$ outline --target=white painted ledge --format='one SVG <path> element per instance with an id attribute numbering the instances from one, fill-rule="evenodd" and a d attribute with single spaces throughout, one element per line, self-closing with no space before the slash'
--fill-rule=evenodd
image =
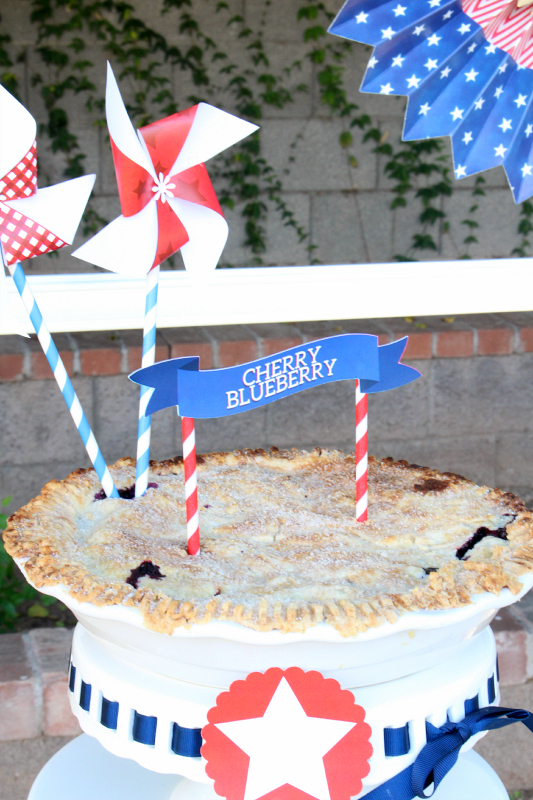
<path id="1" fill-rule="evenodd" d="M 165 271 L 161 273 L 157 323 L 160 328 L 168 327 L 412 316 L 523 311 L 533 309 L 533 259 L 502 259 L 498 260 L 257 268 L 216 270 L 206 284 L 195 284 L 185 271 Z M 143 321 L 145 280 L 126 278 L 111 274 L 33 276 L 28 279 L 51 332 L 140 329 Z M 28 331 L 32 330 L 11 278 L 3 281 L 10 310 Z M 12 333 L 11 312 L 0 315 L 0 334 Z"/>

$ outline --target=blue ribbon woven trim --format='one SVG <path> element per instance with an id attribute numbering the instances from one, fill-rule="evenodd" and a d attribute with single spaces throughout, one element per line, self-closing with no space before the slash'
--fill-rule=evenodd
<path id="1" fill-rule="evenodd" d="M 153 716 L 149 716 L 143 715 L 135 711 L 134 714 L 132 736 L 133 740 L 142 744 L 153 746 L 155 743 L 157 724 L 157 718 Z"/>
<path id="2" fill-rule="evenodd" d="M 183 757 L 198 758 L 201 756 L 202 739 L 201 728 L 196 729 L 186 728 L 181 726 L 177 723 L 173 723 L 172 734 L 171 748 L 174 753 Z"/>
<path id="3" fill-rule="evenodd" d="M 499 707 L 487 707 L 472 712 L 459 722 L 448 722 L 438 728 L 426 722 L 427 743 L 418 755 L 414 763 L 400 773 L 365 796 L 365 800 L 412 800 L 416 797 L 423 798 L 431 796 L 457 761 L 461 747 L 475 734 L 489 730 L 502 728 L 520 721 L 533 733 L 533 715 L 529 711 Z M 427 795 L 424 790 L 433 782 L 433 790 Z"/>

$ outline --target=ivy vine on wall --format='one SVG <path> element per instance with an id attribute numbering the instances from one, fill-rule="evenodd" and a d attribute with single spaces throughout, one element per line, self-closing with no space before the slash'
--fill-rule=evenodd
<path id="1" fill-rule="evenodd" d="M 178 111 L 170 76 L 174 69 L 190 87 L 187 104 L 206 100 L 259 124 L 267 109 L 283 109 L 291 105 L 299 93 L 315 91 L 330 114 L 343 122 L 338 144 L 353 170 L 372 150 L 381 156 L 385 174 L 392 182 L 392 209 L 416 202 L 418 223 L 407 252 L 395 255 L 398 260 L 411 260 L 441 250 L 444 237 L 449 237 L 459 257 L 469 258 L 471 246 L 478 242 L 476 213 L 484 195 L 484 178 L 479 175 L 472 190 L 472 203 L 459 231 L 452 230 L 444 202 L 453 195 L 452 162 L 443 141 L 395 142 L 349 96 L 346 85 L 350 78 L 349 59 L 356 45 L 326 34 L 333 15 L 322 1 L 300 0 L 294 21 L 299 25 L 307 59 L 312 63 L 313 87 L 301 81 L 302 59 L 279 67 L 264 36 L 271 0 L 262 0 L 262 12 L 253 28 L 242 15 L 232 13 L 229 3 L 220 0 L 160 0 L 161 29 L 179 33 L 179 47 L 143 18 L 142 6 L 116 0 L 30 0 L 28 24 L 34 27 L 38 67 L 32 58 L 31 83 L 39 92 L 47 112 L 39 132 L 48 138 L 52 152 L 63 156 L 65 178 L 83 174 L 86 155 L 69 119 L 69 101 L 76 96 L 83 98 L 86 112 L 95 125 L 105 126 L 103 97 L 94 82 L 95 71 L 102 68 L 92 60 L 95 46 L 110 58 L 117 70 L 120 83 L 130 86 L 128 111 L 138 126 Z M 291 168 L 292 157 L 280 176 L 264 156 L 259 131 L 215 160 L 210 168 L 222 206 L 238 206 L 245 220 L 245 246 L 250 255 L 249 264 L 261 264 L 266 250 L 266 224 L 269 213 L 276 213 L 308 249 L 311 263 L 315 260 L 308 233 L 284 198 L 283 179 Z M 17 96 L 20 92 L 16 64 L 29 56 L 15 47 L 7 30 L 0 27 L 0 82 Z M 518 239 L 512 255 L 527 256 L 533 225 L 533 203 L 522 203 Z M 240 45 L 237 53 L 229 52 L 202 28 L 207 8 L 221 30 L 228 27 Z M 84 233 L 90 234 L 107 222 L 90 203 L 84 219 Z M 356 151 L 353 134 L 355 128 L 363 131 L 361 151 Z"/>

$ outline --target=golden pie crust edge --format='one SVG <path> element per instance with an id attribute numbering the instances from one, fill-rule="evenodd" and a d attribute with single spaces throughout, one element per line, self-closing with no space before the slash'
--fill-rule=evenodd
<path id="1" fill-rule="evenodd" d="M 487 592 L 497 595 L 506 587 L 515 595 L 523 589 L 518 577 L 533 570 L 533 515 L 515 495 L 486 487 L 487 499 L 498 503 L 516 518 L 506 527 L 510 546 L 497 563 L 473 560 L 450 562 L 428 576 L 427 584 L 401 594 L 382 594 L 359 602 L 291 603 L 284 605 L 263 600 L 253 607 L 232 604 L 215 597 L 200 609 L 191 602 L 175 600 L 160 590 L 145 587 L 134 589 L 126 583 L 102 581 L 87 570 L 70 564 L 57 550 L 52 538 L 42 528 L 42 539 L 38 534 L 40 513 L 57 509 L 59 503 L 77 497 L 82 501 L 88 492 L 98 491 L 99 485 L 93 470 L 78 469 L 62 481 L 52 480 L 43 487 L 41 494 L 11 516 L 3 536 L 7 553 L 23 562 L 24 571 L 32 583 L 40 589 L 61 585 L 77 602 L 89 602 L 98 607 L 120 605 L 139 609 L 147 628 L 170 635 L 178 627 L 209 623 L 214 620 L 231 621 L 258 631 L 303 632 L 322 622 L 328 623 L 343 636 L 351 637 L 387 622 L 393 623 L 405 611 L 451 609 L 470 604 L 472 595 Z M 269 453 L 263 450 L 237 450 L 232 453 L 216 453 L 198 456 L 199 464 L 247 464 L 256 459 L 290 459 L 296 469 L 299 463 L 308 466 L 312 458 L 342 458 L 352 462 L 355 456 L 316 448 L 310 453 L 296 450 L 284 451 L 272 447 Z M 387 467 L 411 470 L 414 480 L 447 479 L 451 488 L 474 483 L 462 476 L 388 458 L 377 459 L 370 455 L 369 460 Z M 160 474 L 183 474 L 183 459 L 178 457 L 164 462 L 149 462 Z M 132 468 L 135 475 L 135 460 L 123 457 L 110 468 L 112 474 L 115 469 Z M 34 537 L 29 539 L 26 533 L 30 527 Z"/>

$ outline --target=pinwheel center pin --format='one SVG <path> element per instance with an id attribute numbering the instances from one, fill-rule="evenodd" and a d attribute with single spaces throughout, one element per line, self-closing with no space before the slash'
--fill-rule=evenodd
<path id="1" fill-rule="evenodd" d="M 159 172 L 159 177 L 155 180 L 155 184 L 151 189 L 155 194 L 155 199 L 165 203 L 167 198 L 174 197 L 173 191 L 171 191 L 177 187 L 174 183 L 169 183 L 171 176 L 164 176 L 162 172 Z"/>

